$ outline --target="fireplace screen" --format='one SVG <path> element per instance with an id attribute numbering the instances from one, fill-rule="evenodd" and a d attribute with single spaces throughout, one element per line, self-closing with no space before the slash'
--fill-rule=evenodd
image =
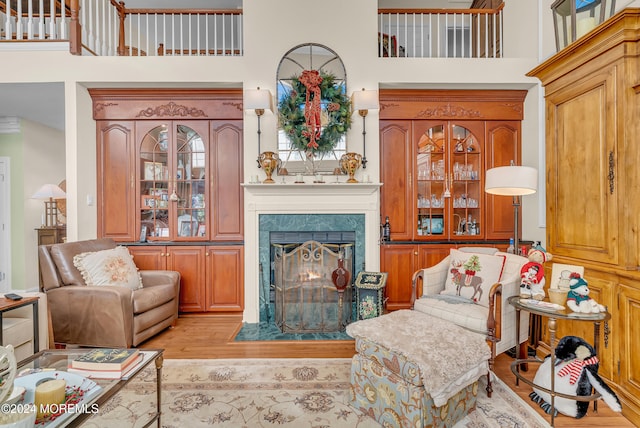
<path id="1" fill-rule="evenodd" d="M 283 333 L 319 333 L 344 331 L 347 324 L 351 321 L 352 301 L 352 280 L 340 293 L 332 281 L 332 276 L 338 267 L 339 259 L 343 258 L 345 270 L 352 270 L 353 244 L 323 244 L 312 240 L 299 244 L 272 244 L 274 248 L 275 298 L 275 322 Z"/>

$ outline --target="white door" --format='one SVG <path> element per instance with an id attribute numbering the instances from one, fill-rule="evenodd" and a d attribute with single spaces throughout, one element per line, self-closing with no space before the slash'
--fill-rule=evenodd
<path id="1" fill-rule="evenodd" d="M 0 157 L 0 292 L 4 293 L 10 289 L 11 279 L 11 274 L 10 229 L 10 186 L 9 157 Z"/>

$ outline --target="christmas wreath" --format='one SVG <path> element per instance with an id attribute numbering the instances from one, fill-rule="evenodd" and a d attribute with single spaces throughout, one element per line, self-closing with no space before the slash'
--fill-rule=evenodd
<path id="1" fill-rule="evenodd" d="M 334 149 L 339 141 L 351 126 L 351 110 L 350 99 L 344 94 L 342 86 L 335 83 L 335 76 L 315 70 L 304 70 L 299 77 L 292 78 L 292 91 L 280 100 L 278 107 L 280 123 L 293 148 L 309 154 L 330 152 Z"/>

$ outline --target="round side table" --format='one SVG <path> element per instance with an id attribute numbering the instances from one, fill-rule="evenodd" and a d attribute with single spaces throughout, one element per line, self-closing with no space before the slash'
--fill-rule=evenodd
<path id="1" fill-rule="evenodd" d="M 561 319 L 566 320 L 592 322 L 594 325 L 594 334 L 593 345 L 597 355 L 598 351 L 598 338 L 600 334 L 600 324 L 607 321 L 611 318 L 610 312 L 594 313 L 576 313 L 565 309 L 561 310 L 556 310 L 537 304 L 527 303 L 526 299 L 522 299 L 518 296 L 513 296 L 508 299 L 508 303 L 515 307 L 516 317 L 516 327 L 517 343 L 520 343 L 520 311 L 523 310 L 533 314 L 548 318 L 548 327 L 550 334 L 551 362 L 551 366 L 555 368 L 555 356 L 557 320 Z M 578 401 L 594 401 L 594 410 L 598 410 L 596 400 L 600 398 L 600 394 L 596 392 L 588 396 L 579 396 L 571 395 L 555 392 L 555 373 L 551 369 L 551 376 L 550 389 L 545 388 L 535 384 L 534 382 L 524 377 L 519 371 L 520 365 L 528 363 L 542 363 L 543 361 L 537 358 L 517 358 L 511 365 L 511 369 L 516 377 L 516 385 L 518 385 L 520 380 L 531 386 L 548 393 L 551 397 L 551 420 L 550 425 L 554 427 L 555 409 L 555 397 L 557 396 Z"/>

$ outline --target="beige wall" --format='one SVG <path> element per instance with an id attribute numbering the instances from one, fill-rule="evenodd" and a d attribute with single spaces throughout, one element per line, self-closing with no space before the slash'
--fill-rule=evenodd
<path id="1" fill-rule="evenodd" d="M 44 201 L 29 198 L 44 184 L 58 184 L 65 179 L 65 141 L 63 132 L 26 120 L 21 120 L 22 135 L 24 191 L 22 197 L 24 205 L 24 218 L 21 232 L 24 239 L 23 259 L 12 260 L 12 287 L 16 289 L 34 290 L 38 288 L 39 282 L 37 264 L 37 233 L 35 229 L 41 226 L 44 212 Z M 20 264 L 24 269 L 16 269 L 16 263 Z M 21 257 L 14 251 L 13 256 Z M 17 167 L 12 162 L 12 168 Z M 16 239 L 12 239 L 15 246 Z"/>

